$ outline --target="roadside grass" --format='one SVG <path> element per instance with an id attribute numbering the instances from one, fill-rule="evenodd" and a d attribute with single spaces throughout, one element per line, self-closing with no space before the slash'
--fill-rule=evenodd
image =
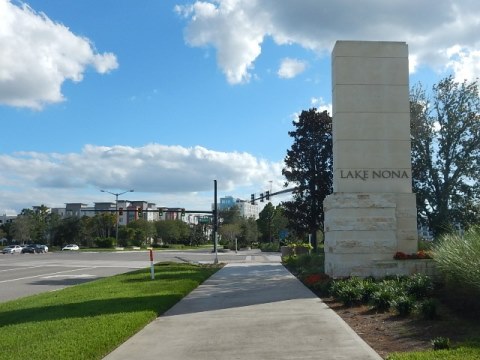
<path id="1" fill-rule="evenodd" d="M 474 340 L 463 342 L 457 346 L 453 346 L 450 350 L 441 350 L 433 351 L 435 350 L 403 353 L 396 353 L 392 354 L 387 357 L 388 360 L 435 360 L 439 359 L 446 360 L 476 360 L 480 359 L 480 339 Z"/>
<path id="2" fill-rule="evenodd" d="M 0 304 L 0 337 L 2 344 L 0 354 L 0 359 L 18 360 L 22 359 L 51 360 L 101 359 L 150 322 L 170 308 L 182 298 L 217 271 L 221 267 L 209 265 L 203 266 L 181 263 L 160 263 L 155 265 L 155 280 L 150 280 L 150 268 L 102 279 L 53 292 L 36 295 Z"/>

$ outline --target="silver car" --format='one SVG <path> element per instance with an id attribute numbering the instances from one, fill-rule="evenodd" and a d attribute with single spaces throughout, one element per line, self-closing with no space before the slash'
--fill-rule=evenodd
<path id="1" fill-rule="evenodd" d="M 10 245 L 4 248 L 3 247 L 2 253 L 4 254 L 8 254 L 21 253 L 22 251 L 22 247 L 18 245 Z"/>

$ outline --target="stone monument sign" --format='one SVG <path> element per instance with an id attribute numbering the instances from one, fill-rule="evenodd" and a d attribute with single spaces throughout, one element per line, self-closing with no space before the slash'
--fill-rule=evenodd
<path id="1" fill-rule="evenodd" d="M 397 251 L 412 253 L 417 251 L 416 197 L 412 192 L 408 56 L 408 45 L 402 42 L 338 41 L 333 49 L 332 58 L 333 124 L 333 193 L 324 200 L 325 224 L 325 272 L 333 277 L 358 276 L 381 276 L 398 272 L 393 257 Z"/>

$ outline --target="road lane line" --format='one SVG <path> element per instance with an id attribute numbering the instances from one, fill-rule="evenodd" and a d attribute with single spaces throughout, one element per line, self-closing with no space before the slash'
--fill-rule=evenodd
<path id="1" fill-rule="evenodd" d="M 32 276 L 19 278 L 6 280 L 0 281 L 0 283 L 4 283 L 18 281 L 23 280 L 36 278 L 50 276 L 52 275 L 65 273 L 77 271 L 82 270 L 89 270 L 93 268 L 91 267 L 86 267 L 88 268 L 82 267 L 84 268 L 80 268 L 72 270 L 63 271 L 52 273 L 43 274 L 39 275 Z"/>
<path id="2" fill-rule="evenodd" d="M 19 266 L 14 268 L 2 270 L 0 270 L 0 272 L 5 272 L 19 270 L 26 269 L 30 269 L 42 267 L 44 266 L 40 265 L 38 266 L 28 266 L 30 267 L 23 266 Z"/>

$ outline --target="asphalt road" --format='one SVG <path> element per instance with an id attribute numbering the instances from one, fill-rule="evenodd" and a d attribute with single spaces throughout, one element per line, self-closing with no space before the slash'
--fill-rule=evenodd
<path id="1" fill-rule="evenodd" d="M 0 302 L 6 301 L 43 292 L 54 291 L 66 287 L 97 279 L 144 268 L 149 272 L 150 260 L 148 251 L 91 252 L 75 252 L 52 252 L 45 254 L 0 254 Z M 211 263 L 215 260 L 215 254 L 207 250 L 194 251 L 154 251 L 154 262 L 173 261 L 178 262 Z M 280 262 L 280 253 L 261 253 L 256 250 L 225 253 L 218 253 L 217 257 L 219 262 Z"/>

